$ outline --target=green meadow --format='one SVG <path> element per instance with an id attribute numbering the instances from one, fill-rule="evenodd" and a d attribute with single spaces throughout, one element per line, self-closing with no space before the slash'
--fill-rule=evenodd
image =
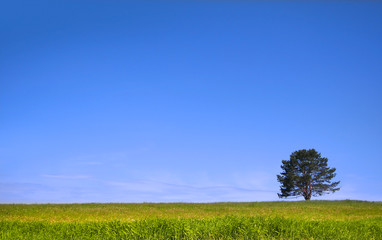
<path id="1" fill-rule="evenodd" d="M 200 203 L 117 203 L 101 204 L 97 203 L 83 204 L 0 204 L 0 239 L 382 239 L 382 202 L 347 201 L 308 201 L 286 202 Z"/>

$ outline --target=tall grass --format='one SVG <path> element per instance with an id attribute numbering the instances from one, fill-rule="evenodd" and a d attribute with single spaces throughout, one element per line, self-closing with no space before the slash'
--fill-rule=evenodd
<path id="1" fill-rule="evenodd" d="M 307 220 L 358 220 L 367 219 L 375 217 L 382 217 L 382 202 L 348 201 L 308 201 L 286 202 L 249 202 L 197 203 L 117 203 L 103 204 L 99 203 L 81 204 L 0 204 L 0 220 L 23 221 L 75 222 L 94 221 L 112 221 L 117 219 L 123 221 L 127 221 L 140 220 L 150 218 L 189 218 L 202 219 L 227 216 L 254 217 L 260 216 L 267 217 L 277 217 Z"/>
<path id="2" fill-rule="evenodd" d="M 334 221 L 330 220 L 320 221 L 292 220 L 294 219 L 255 217 L 228 217 L 207 219 L 203 220 L 199 219 L 151 219 L 129 222 L 114 221 L 108 222 L 57 223 L 37 222 L 0 221 L 0 239 L 79 239 L 84 240 L 89 239 L 382 239 L 382 227 L 381 222 L 369 221 L 365 220 L 359 221 Z"/>
<path id="3" fill-rule="evenodd" d="M 136 204 L 39 204 L 26 205 L 18 204 L 0 204 L 0 239 L 30 239 L 34 240 L 57 239 L 149 239 L 382 239 L 382 202 L 344 201 L 311 201 L 309 202 L 216 203 L 203 204 L 177 203 L 156 204 L 152 203 Z"/>

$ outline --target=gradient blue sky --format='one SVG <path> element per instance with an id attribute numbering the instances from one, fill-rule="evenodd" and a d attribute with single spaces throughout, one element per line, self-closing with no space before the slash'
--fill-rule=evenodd
<path id="1" fill-rule="evenodd" d="M 316 199 L 353 199 L 382 201 L 382 2 L 320 2 L 181 1 L 20 1 L 2 1 L 0 12 L 0 203 L 112 202 L 166 202 L 269 201 L 278 200 L 279 185 L 276 180 L 281 164 L 294 150 L 314 148 L 329 159 L 329 166 L 337 168 L 337 180 L 341 180 L 342 191 Z"/>

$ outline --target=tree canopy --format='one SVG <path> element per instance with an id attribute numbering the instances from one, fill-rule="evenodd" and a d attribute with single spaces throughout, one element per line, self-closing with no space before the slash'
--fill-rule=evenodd
<path id="1" fill-rule="evenodd" d="M 304 149 L 293 152 L 290 156 L 290 160 L 282 160 L 282 166 L 281 164 L 282 172 L 277 177 L 278 182 L 281 184 L 280 189 L 281 193 L 278 193 L 279 198 L 295 197 L 302 196 L 307 200 L 310 200 L 313 195 L 314 197 L 329 193 L 333 193 L 341 189 L 338 186 L 341 181 L 333 182 L 330 181 L 336 176 L 335 170 L 337 169 L 328 167 L 328 159 L 323 157 L 314 149 Z"/>

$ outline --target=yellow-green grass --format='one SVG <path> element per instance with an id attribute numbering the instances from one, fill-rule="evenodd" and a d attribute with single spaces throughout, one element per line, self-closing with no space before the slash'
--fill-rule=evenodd
<path id="1" fill-rule="evenodd" d="M 232 202 L 214 203 L 109 203 L 105 204 L 101 203 L 77 204 L 0 204 L 0 220 L 29 222 L 30 221 L 67 222 L 90 222 L 110 221 L 117 220 L 126 222 L 151 218 L 181 218 L 204 219 L 228 216 L 251 217 L 279 217 L 288 219 L 290 218 L 300 220 L 332 220 L 341 221 L 374 219 L 378 219 L 382 218 L 382 202 L 352 201 L 347 200 L 343 201 L 308 201 L 286 202 L 244 202 L 236 203 Z"/>
<path id="2" fill-rule="evenodd" d="M 0 239 L 61 240 L 71 239 L 75 240 L 116 239 L 349 239 L 382 239 L 382 202 L 350 201 L 301 201 L 299 202 L 259 202 L 237 203 L 182 203 L 102 204 L 4 204 L 0 205 Z"/>

